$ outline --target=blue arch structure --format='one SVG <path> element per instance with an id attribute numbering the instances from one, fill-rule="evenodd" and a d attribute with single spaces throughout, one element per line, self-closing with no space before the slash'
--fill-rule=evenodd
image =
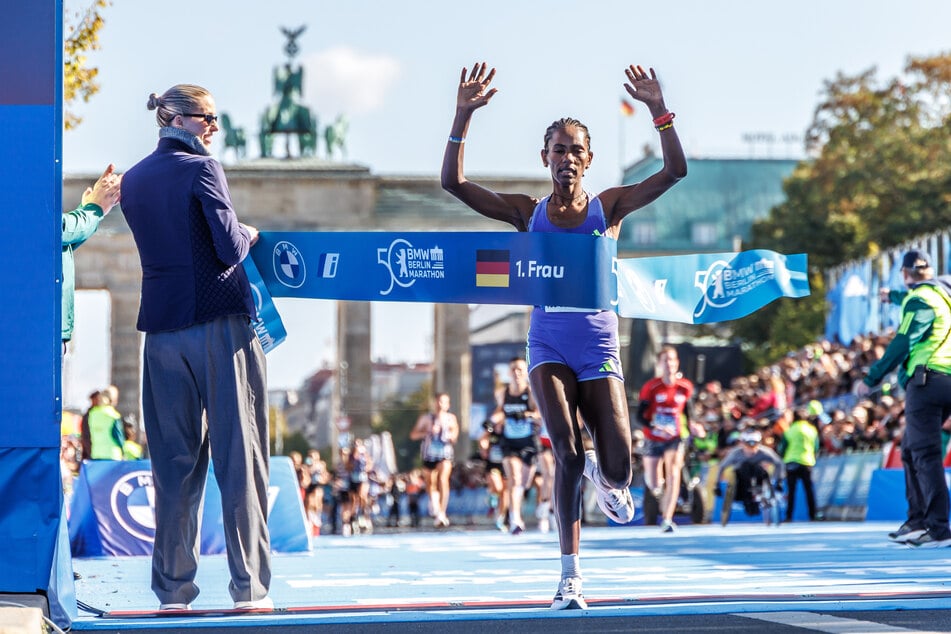
<path id="1" fill-rule="evenodd" d="M 6 409 L 0 428 L 0 593 L 45 594 L 51 589 L 63 509 L 59 459 L 61 412 L 61 352 L 60 329 L 61 255 L 62 139 L 62 83 L 63 71 L 62 0 L 36 0 L 6 4 L 0 26 L 0 169 L 4 181 L 6 214 L 0 236 L 0 294 L 8 307 L 0 329 L 0 347 L 5 362 L 0 363 L 0 396 Z"/>

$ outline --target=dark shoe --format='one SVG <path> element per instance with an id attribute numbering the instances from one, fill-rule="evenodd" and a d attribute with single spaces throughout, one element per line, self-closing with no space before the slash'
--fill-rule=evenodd
<path id="1" fill-rule="evenodd" d="M 898 530 L 888 533 L 888 537 L 889 539 L 898 543 L 906 543 L 912 540 L 920 538 L 927 532 L 925 529 L 911 527 L 908 522 L 904 522 Z"/>
<path id="2" fill-rule="evenodd" d="M 908 545 L 919 548 L 936 548 L 951 547 L 951 534 L 939 539 L 932 536 L 931 532 L 926 530 L 923 535 L 915 539 L 911 539 L 904 542 Z"/>

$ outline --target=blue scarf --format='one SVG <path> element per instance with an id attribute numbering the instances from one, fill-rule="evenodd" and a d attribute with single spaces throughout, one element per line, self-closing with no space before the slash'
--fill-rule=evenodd
<path id="1" fill-rule="evenodd" d="M 210 153 L 198 137 L 182 128 L 172 127 L 160 127 L 159 134 L 159 138 L 170 138 L 181 141 L 187 145 L 197 153 L 201 155 L 209 156 Z"/>

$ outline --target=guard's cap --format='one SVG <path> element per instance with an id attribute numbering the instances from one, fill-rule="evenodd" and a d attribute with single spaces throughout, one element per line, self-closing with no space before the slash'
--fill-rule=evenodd
<path id="1" fill-rule="evenodd" d="M 902 260 L 902 268 L 909 269 L 916 269 L 927 268 L 931 266 L 928 254 L 923 251 L 912 249 L 905 253 Z"/>
<path id="2" fill-rule="evenodd" d="M 806 410 L 807 416 L 811 418 L 817 418 L 824 424 L 831 422 L 831 418 L 825 411 L 821 402 L 817 400 L 811 400 L 808 404 Z"/>

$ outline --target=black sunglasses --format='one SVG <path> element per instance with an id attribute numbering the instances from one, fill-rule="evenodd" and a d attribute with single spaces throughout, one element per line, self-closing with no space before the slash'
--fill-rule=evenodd
<path id="1" fill-rule="evenodd" d="M 214 114 L 185 113 L 180 113 L 184 116 L 195 117 L 203 119 L 205 123 L 209 125 L 218 121 L 218 115 Z"/>

